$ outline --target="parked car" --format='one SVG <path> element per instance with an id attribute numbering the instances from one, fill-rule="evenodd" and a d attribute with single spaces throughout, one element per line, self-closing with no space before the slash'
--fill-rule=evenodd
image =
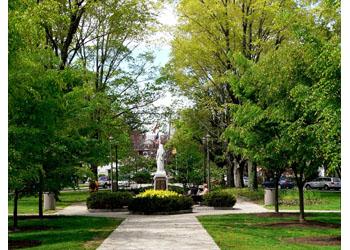
<path id="1" fill-rule="evenodd" d="M 336 177 L 320 177 L 310 182 L 306 182 L 304 186 L 305 189 L 322 189 L 326 190 L 333 189 L 337 190 L 341 189 L 341 179 Z"/>
<path id="2" fill-rule="evenodd" d="M 290 189 L 295 187 L 295 182 L 290 178 L 283 176 L 282 176 L 279 181 L 279 187 L 282 189 Z"/>
<path id="3" fill-rule="evenodd" d="M 98 183 L 100 188 L 101 187 L 106 188 L 111 186 L 111 182 L 107 176 L 102 176 L 98 178 Z"/>
<path id="4" fill-rule="evenodd" d="M 281 176 L 280 180 L 278 185 L 280 189 L 287 189 L 294 188 L 295 184 L 295 182 L 290 178 L 283 176 Z M 270 179 L 263 182 L 262 185 L 265 188 L 274 188 L 275 186 L 275 184 L 273 178 L 270 178 Z"/>
<path id="5" fill-rule="evenodd" d="M 265 180 L 262 184 L 262 186 L 265 188 L 274 188 L 275 186 L 275 184 L 273 178 L 269 178 L 271 179 Z"/>
<path id="6" fill-rule="evenodd" d="M 243 179 L 244 186 L 247 187 L 248 185 L 248 177 L 244 176 Z"/>

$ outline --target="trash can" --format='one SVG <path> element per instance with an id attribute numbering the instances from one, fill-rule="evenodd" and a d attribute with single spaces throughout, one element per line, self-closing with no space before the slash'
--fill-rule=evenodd
<path id="1" fill-rule="evenodd" d="M 54 193 L 44 193 L 44 210 L 55 210 L 55 200 Z"/>
<path id="2" fill-rule="evenodd" d="M 267 188 L 265 189 L 264 198 L 264 205 L 275 205 L 275 188 Z"/>

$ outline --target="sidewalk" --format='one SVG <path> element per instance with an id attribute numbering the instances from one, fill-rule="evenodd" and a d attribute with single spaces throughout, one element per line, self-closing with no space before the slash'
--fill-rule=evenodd
<path id="1" fill-rule="evenodd" d="M 268 210 L 256 204 L 241 200 L 239 200 L 232 210 L 217 210 L 211 207 L 201 206 L 194 206 L 193 213 L 174 215 L 132 215 L 127 212 L 98 212 L 92 213 L 87 210 L 85 203 L 75 204 L 55 213 L 61 215 L 72 215 L 95 216 L 111 217 L 126 218 L 118 228 L 110 234 L 110 236 L 100 245 L 99 250 L 110 250 L 114 249 L 123 250 L 198 250 L 219 250 L 219 248 L 197 219 L 196 216 L 203 215 L 212 215 L 242 213 L 255 213 L 268 212 Z"/>
<path id="2" fill-rule="evenodd" d="M 114 249 L 123 250 L 207 250 L 219 250 L 219 248 L 193 214 L 184 214 L 182 215 L 166 215 L 160 216 L 130 215 L 100 246 L 97 250 L 110 250 Z"/>

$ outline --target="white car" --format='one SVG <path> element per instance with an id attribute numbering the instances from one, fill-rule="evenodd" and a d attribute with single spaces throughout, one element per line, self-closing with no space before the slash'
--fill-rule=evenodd
<path id="1" fill-rule="evenodd" d="M 305 189 L 323 189 L 325 190 L 334 189 L 338 190 L 341 189 L 341 179 L 336 177 L 320 177 L 310 182 L 306 182 L 304 186 Z"/>
<path id="2" fill-rule="evenodd" d="M 111 186 L 111 182 L 107 176 L 102 176 L 98 178 L 98 181 L 99 187 L 102 187 L 106 189 L 106 188 Z"/>

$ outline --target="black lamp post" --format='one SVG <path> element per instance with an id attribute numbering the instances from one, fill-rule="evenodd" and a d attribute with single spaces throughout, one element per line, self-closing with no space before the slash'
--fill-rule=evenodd
<path id="1" fill-rule="evenodd" d="M 210 135 L 208 134 L 206 135 L 206 139 L 207 145 L 206 143 L 207 149 L 207 171 L 208 171 L 207 175 L 208 181 L 207 179 L 208 189 L 210 192 L 211 188 L 211 174 L 210 167 L 209 152 L 209 143 Z"/>
<path id="2" fill-rule="evenodd" d="M 111 170 L 110 168 L 111 180 L 111 190 L 113 193 L 113 165 L 112 150 L 112 143 L 113 137 L 111 136 L 109 137 L 110 147 L 110 162 Z"/>
<path id="3" fill-rule="evenodd" d="M 117 192 L 119 188 L 118 181 L 119 177 L 118 164 L 118 146 L 116 143 L 115 147 L 116 161 L 116 179 L 115 177 L 116 181 L 116 185 L 115 186 Z M 113 188 L 113 185 L 112 186 Z"/>
<path id="4" fill-rule="evenodd" d="M 204 157 L 203 169 L 204 177 L 203 176 L 204 182 L 207 182 L 208 188 L 209 191 L 211 187 L 210 180 L 210 173 L 211 175 L 210 168 L 209 151 L 209 143 L 210 135 L 208 134 L 202 138 L 203 141 L 203 145 L 206 144 L 206 157 Z M 204 149 L 204 153 L 205 155 L 205 151 Z"/>

